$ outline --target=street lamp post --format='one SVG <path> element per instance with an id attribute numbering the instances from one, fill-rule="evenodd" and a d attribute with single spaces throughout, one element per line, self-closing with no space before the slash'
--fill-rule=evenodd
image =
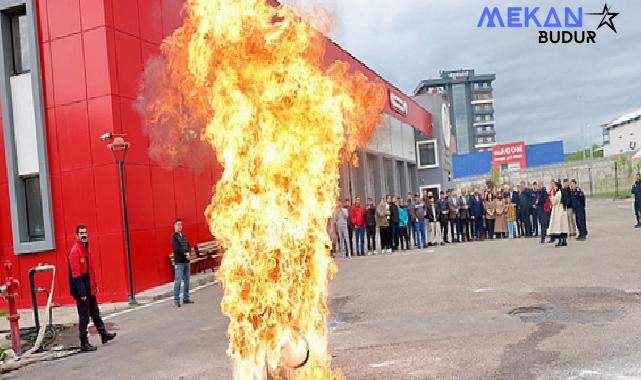
<path id="1" fill-rule="evenodd" d="M 131 255 L 129 234 L 128 215 L 127 203 L 125 187 L 124 164 L 127 152 L 130 147 L 130 143 L 124 140 L 124 135 L 115 135 L 109 132 L 107 132 L 100 136 L 100 140 L 113 139 L 111 143 L 106 146 L 112 151 L 113 155 L 118 167 L 119 175 L 120 190 L 122 211 L 124 242 L 127 262 L 128 282 L 128 297 L 130 305 L 137 305 L 134 288 L 133 280 Z"/>

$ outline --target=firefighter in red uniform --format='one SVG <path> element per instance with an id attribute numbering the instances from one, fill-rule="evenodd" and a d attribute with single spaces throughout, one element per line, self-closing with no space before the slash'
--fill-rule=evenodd
<path id="1" fill-rule="evenodd" d="M 96 295 L 98 290 L 88 248 L 87 227 L 79 224 L 76 228 L 76 242 L 69 253 L 68 257 L 70 292 L 76 301 L 79 318 L 79 334 L 81 346 L 81 351 L 87 352 L 96 350 L 97 348 L 89 343 L 87 330 L 90 316 L 93 321 L 94 325 L 101 336 L 102 343 L 104 344 L 115 338 L 116 334 L 107 332 L 104 324 L 101 318 Z"/>

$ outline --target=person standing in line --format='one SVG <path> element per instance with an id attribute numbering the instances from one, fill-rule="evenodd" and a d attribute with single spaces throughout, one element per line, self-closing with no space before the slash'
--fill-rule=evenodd
<path id="1" fill-rule="evenodd" d="M 553 179 L 552 178 L 550 185 L 550 189 L 548 193 L 549 213 L 548 221 L 547 226 L 547 230 L 546 234 L 550 237 L 548 243 L 552 243 L 556 240 L 556 236 L 551 234 L 550 231 L 550 227 L 553 205 L 553 200 L 556 193 L 556 185 L 557 181 Z"/>
<path id="2" fill-rule="evenodd" d="M 416 217 L 413 215 L 415 210 L 414 207 L 414 198 L 411 192 L 408 191 L 405 205 L 408 213 L 408 234 L 416 247 L 416 228 L 415 223 Z"/>
<path id="3" fill-rule="evenodd" d="M 379 228 L 379 234 L 381 243 L 381 254 L 391 252 L 390 248 L 389 239 L 389 214 L 388 205 L 384 198 L 382 197 L 376 210 L 376 223 Z"/>
<path id="4" fill-rule="evenodd" d="M 637 171 L 636 178 L 636 182 L 632 185 L 631 192 L 634 196 L 634 210 L 637 223 L 634 228 L 641 228 L 641 173 Z"/>
<path id="5" fill-rule="evenodd" d="M 586 198 L 584 193 L 581 188 L 577 186 L 577 182 L 576 179 L 571 179 L 571 201 L 575 215 L 578 233 L 577 241 L 585 241 L 587 237 L 588 233 L 587 229 L 586 210 Z"/>
<path id="6" fill-rule="evenodd" d="M 496 206 L 493 194 L 492 192 L 488 192 L 486 198 L 484 205 L 485 213 L 486 224 L 487 236 L 490 240 L 494 239 L 495 210 Z"/>
<path id="7" fill-rule="evenodd" d="M 567 246 L 567 238 L 569 231 L 569 227 L 567 211 L 567 206 L 570 201 L 566 198 L 570 195 L 564 190 L 560 181 L 555 184 L 556 190 L 552 202 L 552 208 L 549 231 L 550 235 L 555 237 L 558 241 L 555 247 L 559 248 L 560 247 Z"/>
<path id="8" fill-rule="evenodd" d="M 532 229 L 530 217 L 531 216 L 532 198 L 532 194 L 531 189 L 528 189 L 524 181 L 521 181 L 519 188 L 519 206 L 521 222 L 524 234 L 523 236 L 528 237 L 532 237 Z"/>
<path id="9" fill-rule="evenodd" d="M 365 224 L 365 220 L 364 209 L 361 204 L 360 196 L 355 197 L 355 203 L 351 206 L 350 211 L 350 223 L 354 228 L 355 233 L 356 237 L 356 256 L 364 256 L 364 246 Z"/>
<path id="10" fill-rule="evenodd" d="M 506 214 L 508 236 L 511 240 L 515 237 L 514 232 L 515 234 L 516 220 L 516 210 L 514 205 L 509 197 L 504 198 Z"/>
<path id="11" fill-rule="evenodd" d="M 577 231 L 576 216 L 574 212 L 574 206 L 572 202 L 570 183 L 567 178 L 563 180 L 562 190 L 565 192 L 565 198 L 567 201 L 566 207 L 567 211 L 569 228 L 569 236 L 571 237 L 576 236 Z"/>
<path id="12" fill-rule="evenodd" d="M 518 186 L 514 186 L 512 193 L 512 203 L 514 204 L 516 211 L 516 223 L 515 238 L 521 238 L 524 234 L 524 227 L 522 224 L 520 204 L 521 193 Z"/>
<path id="13" fill-rule="evenodd" d="M 479 189 L 475 189 L 474 194 L 471 198 L 471 219 L 474 225 L 474 236 L 477 241 L 482 240 L 484 234 L 483 229 L 484 209 L 482 196 L 480 194 Z"/>
<path id="14" fill-rule="evenodd" d="M 457 242 L 458 244 L 461 240 L 460 217 L 459 213 L 460 211 L 460 200 L 455 189 L 449 191 L 449 214 L 450 226 L 452 238 L 452 242 Z"/>
<path id="15" fill-rule="evenodd" d="M 470 202 L 469 204 L 470 199 L 468 196 L 466 189 L 463 189 L 460 199 L 460 205 L 459 214 L 461 230 L 462 241 L 467 242 L 471 241 L 470 230 Z"/>
<path id="16" fill-rule="evenodd" d="M 425 223 L 426 209 L 425 204 L 422 198 L 417 194 L 415 201 L 415 213 L 416 218 L 417 244 L 417 248 L 427 248 L 426 232 Z"/>
<path id="17" fill-rule="evenodd" d="M 393 249 L 393 245 L 394 237 L 393 235 L 394 231 L 392 227 L 391 214 L 391 206 L 393 202 L 393 198 L 391 195 L 387 195 L 386 198 L 386 205 L 388 213 L 388 221 L 389 225 L 388 232 L 388 240 L 390 248 L 390 252 L 391 254 L 391 249 Z"/>
<path id="18" fill-rule="evenodd" d="M 367 247 L 367 254 L 370 255 L 374 254 L 376 251 L 376 208 L 374 205 L 372 198 L 367 198 L 367 207 L 365 211 L 365 220 Z"/>
<path id="19" fill-rule="evenodd" d="M 408 227 L 409 215 L 406 207 L 403 201 L 400 197 L 397 200 L 397 204 L 399 216 L 399 230 L 400 250 L 410 250 L 410 240 L 408 232 Z"/>
<path id="20" fill-rule="evenodd" d="M 500 197 L 501 192 L 497 194 L 500 195 L 496 197 L 495 204 L 495 223 L 494 232 L 497 238 L 498 239 L 502 239 L 506 237 L 507 229 L 507 219 L 505 203 L 503 201 Z"/>
<path id="21" fill-rule="evenodd" d="M 343 251 L 346 258 L 350 257 L 350 254 L 348 241 L 349 237 L 348 226 L 349 213 L 348 210 L 349 202 L 346 200 L 341 207 L 340 203 L 339 204 L 334 218 L 336 225 L 336 229 L 338 237 L 339 247 L 339 251 Z"/>
<path id="22" fill-rule="evenodd" d="M 348 238 L 349 238 L 348 242 L 349 252 L 351 257 L 355 256 L 353 247 L 354 227 L 351 221 L 350 212 L 350 211 L 352 204 L 351 199 L 345 198 L 344 201 L 345 208 L 347 209 L 347 213 L 348 219 L 347 218 L 348 228 Z"/>
<path id="23" fill-rule="evenodd" d="M 544 245 L 547 231 L 547 227 L 549 223 L 549 213 L 551 210 L 551 202 L 548 197 L 548 192 L 543 182 L 540 182 L 540 185 L 537 186 L 536 199 L 535 203 L 538 214 L 538 218 L 540 225 L 540 243 Z"/>
<path id="24" fill-rule="evenodd" d="M 80 351 L 85 352 L 97 351 L 97 348 L 89 343 L 88 334 L 87 330 L 90 317 L 100 336 L 103 345 L 115 338 L 117 334 L 108 332 L 101 317 L 98 302 L 96 296 L 98 292 L 98 287 L 91 257 L 89 250 L 88 233 L 88 228 L 84 225 L 77 225 L 75 231 L 75 236 L 76 240 L 68 255 L 68 272 L 70 293 L 76 302 L 79 322 L 78 327 L 80 343 Z"/>
<path id="25" fill-rule="evenodd" d="M 424 209 L 424 234 L 425 238 L 424 238 L 422 244 L 423 248 L 427 248 L 430 244 L 431 238 L 431 227 L 429 222 L 427 219 L 427 207 L 430 203 L 429 198 L 429 192 L 427 189 L 423 189 L 421 199 L 423 203 Z"/>
<path id="26" fill-rule="evenodd" d="M 440 198 L 437 202 L 436 206 L 442 232 L 443 239 L 444 243 L 449 244 L 448 237 L 449 213 L 449 202 L 447 197 L 444 191 L 440 191 Z"/>
<path id="27" fill-rule="evenodd" d="M 187 237 L 183 232 L 183 224 L 181 219 L 176 219 L 174 226 L 174 232 L 171 237 L 171 241 L 174 260 L 175 273 L 173 293 L 175 306 L 180 307 L 180 293 L 181 281 L 183 284 L 183 304 L 193 304 L 194 302 L 190 300 L 189 292 L 190 282 L 190 263 L 189 265 L 190 246 Z"/>
<path id="28" fill-rule="evenodd" d="M 399 221 L 399 215 L 398 206 L 400 198 L 394 195 L 390 204 L 390 226 L 392 230 L 392 239 L 391 243 L 392 247 L 392 251 L 398 251 L 399 247 L 399 238 L 400 234 Z"/>
<path id="29" fill-rule="evenodd" d="M 426 222 L 430 223 L 430 229 L 431 233 L 430 240 L 428 246 L 444 245 L 441 234 L 440 221 L 439 223 L 438 216 L 439 216 L 437 212 L 433 194 L 430 192 L 428 195 L 428 200 L 429 202 L 427 206 Z"/>
<path id="30" fill-rule="evenodd" d="M 532 191 L 532 206 L 531 210 L 532 218 L 532 230 L 533 236 L 539 236 L 540 213 L 539 212 L 540 204 L 539 206 L 540 196 L 540 189 L 538 181 L 534 181 Z"/>

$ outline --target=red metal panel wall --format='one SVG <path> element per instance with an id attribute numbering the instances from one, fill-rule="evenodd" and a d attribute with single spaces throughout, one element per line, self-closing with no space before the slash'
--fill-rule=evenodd
<path id="1" fill-rule="evenodd" d="M 125 132 L 132 146 L 126 161 L 127 192 L 130 215 L 130 231 L 135 287 L 139 291 L 171 280 L 172 275 L 167 256 L 170 251 L 169 239 L 175 217 L 185 218 L 185 231 L 193 242 L 211 239 L 203 213 L 211 197 L 214 178 L 219 178 L 221 169 L 212 156 L 199 170 L 186 169 L 166 170 L 147 156 L 148 139 L 132 106 L 137 94 L 138 81 L 145 59 L 159 51 L 160 41 L 181 24 L 182 0 L 39 0 L 37 4 L 45 105 L 45 118 L 56 244 L 56 251 L 18 256 L 13 254 L 9 200 L 4 153 L 0 153 L 0 259 L 14 262 L 14 273 L 20 273 L 20 307 L 29 306 L 27 270 L 41 262 L 56 264 L 58 269 L 55 294 L 56 302 L 65 304 L 72 301 L 68 294 L 66 255 L 74 240 L 74 227 L 81 222 L 89 227 L 91 249 L 102 302 L 127 299 L 127 286 L 117 170 L 112 156 L 98 136 L 105 131 Z M 39 286 L 48 286 L 49 277 L 44 276 L 37 281 Z"/>
<path id="2" fill-rule="evenodd" d="M 88 225 L 101 302 L 126 300 L 127 291 L 126 270 L 123 242 L 117 170 L 110 152 L 97 137 L 105 131 L 125 132 L 132 145 L 126 164 L 127 193 L 129 202 L 132 256 L 136 290 L 140 291 L 170 280 L 172 276 L 167 256 L 170 251 L 169 241 L 174 218 L 184 218 L 186 232 L 193 242 L 212 239 L 203 213 L 211 198 L 213 184 L 221 177 L 222 169 L 212 154 L 201 170 L 182 168 L 169 171 L 147 157 L 148 139 L 141 127 L 140 119 L 131 107 L 137 93 L 137 85 L 145 60 L 158 52 L 161 40 L 182 23 L 181 14 L 183 0 L 37 0 L 40 40 L 40 48 L 45 104 L 45 120 L 56 245 L 56 251 L 18 256 L 13 254 L 8 192 L 4 151 L 0 155 L 0 259 L 12 261 L 21 281 L 19 305 L 23 307 L 29 306 L 27 270 L 41 262 L 57 265 L 58 271 L 54 301 L 62 304 L 73 302 L 68 295 L 66 254 L 74 241 L 74 226 L 80 223 Z M 405 117 L 393 111 L 387 102 L 385 110 L 431 136 L 430 115 L 402 93 L 383 81 L 386 87 L 408 102 L 408 113 Z M 370 78 L 382 81 L 375 73 L 330 41 L 327 48 L 326 64 L 340 58 Z M 50 279 L 43 275 L 37 285 L 46 287 Z"/>

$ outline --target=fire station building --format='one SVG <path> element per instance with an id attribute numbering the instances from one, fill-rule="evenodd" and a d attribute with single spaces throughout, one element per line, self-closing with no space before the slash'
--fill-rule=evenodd
<path id="1" fill-rule="evenodd" d="M 98 296 L 100 302 L 127 300 L 128 286 L 119 174 L 114 156 L 100 136 L 106 132 L 124 134 L 131 145 L 125 160 L 125 178 L 134 289 L 139 292 L 172 280 L 173 274 L 168 257 L 174 218 L 183 218 L 184 230 L 192 244 L 212 239 L 203 213 L 222 170 L 212 153 L 197 169 L 185 167 L 167 169 L 149 158 L 147 137 L 142 128 L 140 118 L 132 106 L 137 96 L 138 83 L 145 61 L 158 52 L 162 39 L 182 24 L 181 13 L 183 0 L 0 0 L 0 94 L 1 98 L 0 175 L 0 262 L 12 261 L 14 275 L 20 279 L 19 307 L 30 306 L 28 270 L 40 263 L 54 264 L 57 268 L 54 301 L 59 304 L 70 304 L 67 271 L 67 254 L 75 239 L 75 226 L 82 223 L 88 227 L 90 250 L 100 292 Z M 362 165 L 358 168 L 343 168 L 342 190 L 352 189 L 354 195 L 379 196 L 386 193 L 402 194 L 406 191 L 417 191 L 415 180 L 416 154 L 414 130 L 431 137 L 431 114 L 333 42 L 327 41 L 326 64 L 339 59 L 348 62 L 351 68 L 383 83 L 389 96 L 383 115 L 384 122 L 366 152 L 360 152 Z M 51 277 L 41 276 L 38 286 L 47 285 Z"/>

